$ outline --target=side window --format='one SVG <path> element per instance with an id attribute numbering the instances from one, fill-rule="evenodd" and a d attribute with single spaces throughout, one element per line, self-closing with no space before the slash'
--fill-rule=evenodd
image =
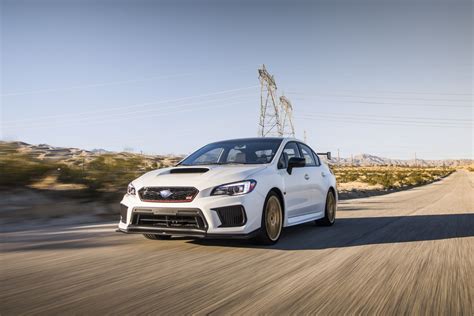
<path id="1" fill-rule="evenodd" d="M 289 142 L 285 147 L 281 155 L 278 163 L 278 167 L 279 169 L 283 169 L 287 168 L 289 159 L 293 157 L 301 157 L 300 154 L 297 144 L 294 142 Z"/>
<path id="2" fill-rule="evenodd" d="M 315 161 L 317 166 L 321 166 L 321 162 L 319 157 L 313 150 L 312 153 L 313 151 L 313 155 L 315 159 Z"/>
<path id="3" fill-rule="evenodd" d="M 306 161 L 306 166 L 316 166 L 316 164 L 312 151 L 309 147 L 305 145 L 300 143 L 299 146 L 301 150 L 301 152 Z"/>

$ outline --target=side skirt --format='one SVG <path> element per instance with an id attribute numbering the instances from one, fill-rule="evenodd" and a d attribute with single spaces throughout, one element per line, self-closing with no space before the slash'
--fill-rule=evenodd
<path id="1" fill-rule="evenodd" d="M 288 218 L 286 227 L 297 225 L 311 221 L 323 218 L 324 216 L 324 212 L 319 212 L 321 213 L 317 213 L 302 215 L 294 217 Z"/>

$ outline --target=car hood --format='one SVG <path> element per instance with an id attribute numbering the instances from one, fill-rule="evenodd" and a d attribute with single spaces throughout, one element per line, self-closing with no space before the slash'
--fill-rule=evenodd
<path id="1" fill-rule="evenodd" d="M 172 187 L 175 186 L 191 186 L 196 188 L 201 191 L 205 189 L 223 184 L 249 179 L 256 173 L 266 168 L 268 165 L 211 165 L 207 166 L 182 166 L 160 169 L 149 172 L 143 175 L 132 182 L 137 190 L 143 187 L 154 186 Z"/>

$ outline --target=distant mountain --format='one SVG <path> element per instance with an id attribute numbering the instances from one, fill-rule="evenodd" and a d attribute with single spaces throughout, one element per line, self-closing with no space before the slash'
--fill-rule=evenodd
<path id="1" fill-rule="evenodd" d="M 338 159 L 333 157 L 333 158 L 329 163 L 334 165 L 351 166 L 381 166 L 385 165 L 394 166 L 422 166 L 420 167 L 439 166 L 453 167 L 464 166 L 474 164 L 474 160 L 470 159 L 455 159 L 437 160 L 413 159 L 409 160 L 393 159 L 376 156 L 368 154 L 359 154 L 352 157 Z"/>
<path id="2" fill-rule="evenodd" d="M 86 150 L 77 148 L 57 147 L 46 144 L 33 145 L 23 142 L 8 142 L 0 141 L 0 153 L 7 151 L 11 152 L 12 151 L 30 156 L 32 158 L 42 160 L 46 160 L 64 163 L 70 165 L 79 165 L 89 162 L 102 155 L 112 155 L 115 157 L 127 159 L 128 158 L 140 157 L 150 162 L 150 165 L 156 166 L 157 164 L 162 166 L 173 165 L 183 158 L 181 156 L 167 155 L 146 155 L 124 152 L 114 152 L 101 149 Z"/>
<path id="3" fill-rule="evenodd" d="M 166 161 L 166 164 L 177 163 L 183 156 L 163 155 L 141 155 L 133 153 L 123 152 L 113 152 L 102 149 L 85 150 L 76 148 L 55 147 L 47 144 L 32 145 L 27 143 L 18 141 L 14 142 L 0 142 L 0 145 L 4 144 L 12 148 L 21 153 L 27 154 L 34 158 L 43 160 L 43 159 L 63 162 L 67 164 L 76 164 L 84 162 L 88 162 L 101 155 L 108 154 L 125 158 L 135 157 L 139 156 L 155 162 Z M 453 167 L 464 166 L 474 164 L 474 160 L 470 159 L 427 160 L 421 159 L 404 160 L 387 158 L 366 154 L 361 154 L 346 158 L 341 158 L 338 160 L 335 156 L 328 164 L 346 166 L 380 166 L 384 165 L 409 166 L 446 166 Z"/>

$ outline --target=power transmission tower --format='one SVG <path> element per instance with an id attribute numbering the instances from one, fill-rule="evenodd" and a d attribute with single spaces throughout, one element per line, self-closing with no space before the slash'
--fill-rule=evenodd
<path id="1" fill-rule="evenodd" d="M 271 136 L 273 135 L 282 136 L 281 127 L 279 108 L 276 99 L 276 93 L 277 87 L 273 76 L 268 73 L 264 65 L 262 65 L 262 68 L 258 70 L 261 87 L 261 107 L 259 127 L 259 136 L 265 137 L 266 136 Z"/>
<path id="2" fill-rule="evenodd" d="M 260 105 L 259 136 L 263 137 L 268 136 L 288 136 L 295 137 L 295 132 L 292 115 L 293 111 L 293 107 L 289 99 L 282 95 L 277 102 L 277 88 L 275 80 L 273 76 L 269 74 L 264 65 L 262 65 L 262 68 L 258 69 L 260 85 L 261 85 Z"/>
<path id="3" fill-rule="evenodd" d="M 288 136 L 295 137 L 295 132 L 293 123 L 293 119 L 292 115 L 293 109 L 292 105 L 289 99 L 284 96 L 280 96 L 280 108 L 282 115 L 282 120 L 281 124 L 282 132 L 282 136 Z"/>

